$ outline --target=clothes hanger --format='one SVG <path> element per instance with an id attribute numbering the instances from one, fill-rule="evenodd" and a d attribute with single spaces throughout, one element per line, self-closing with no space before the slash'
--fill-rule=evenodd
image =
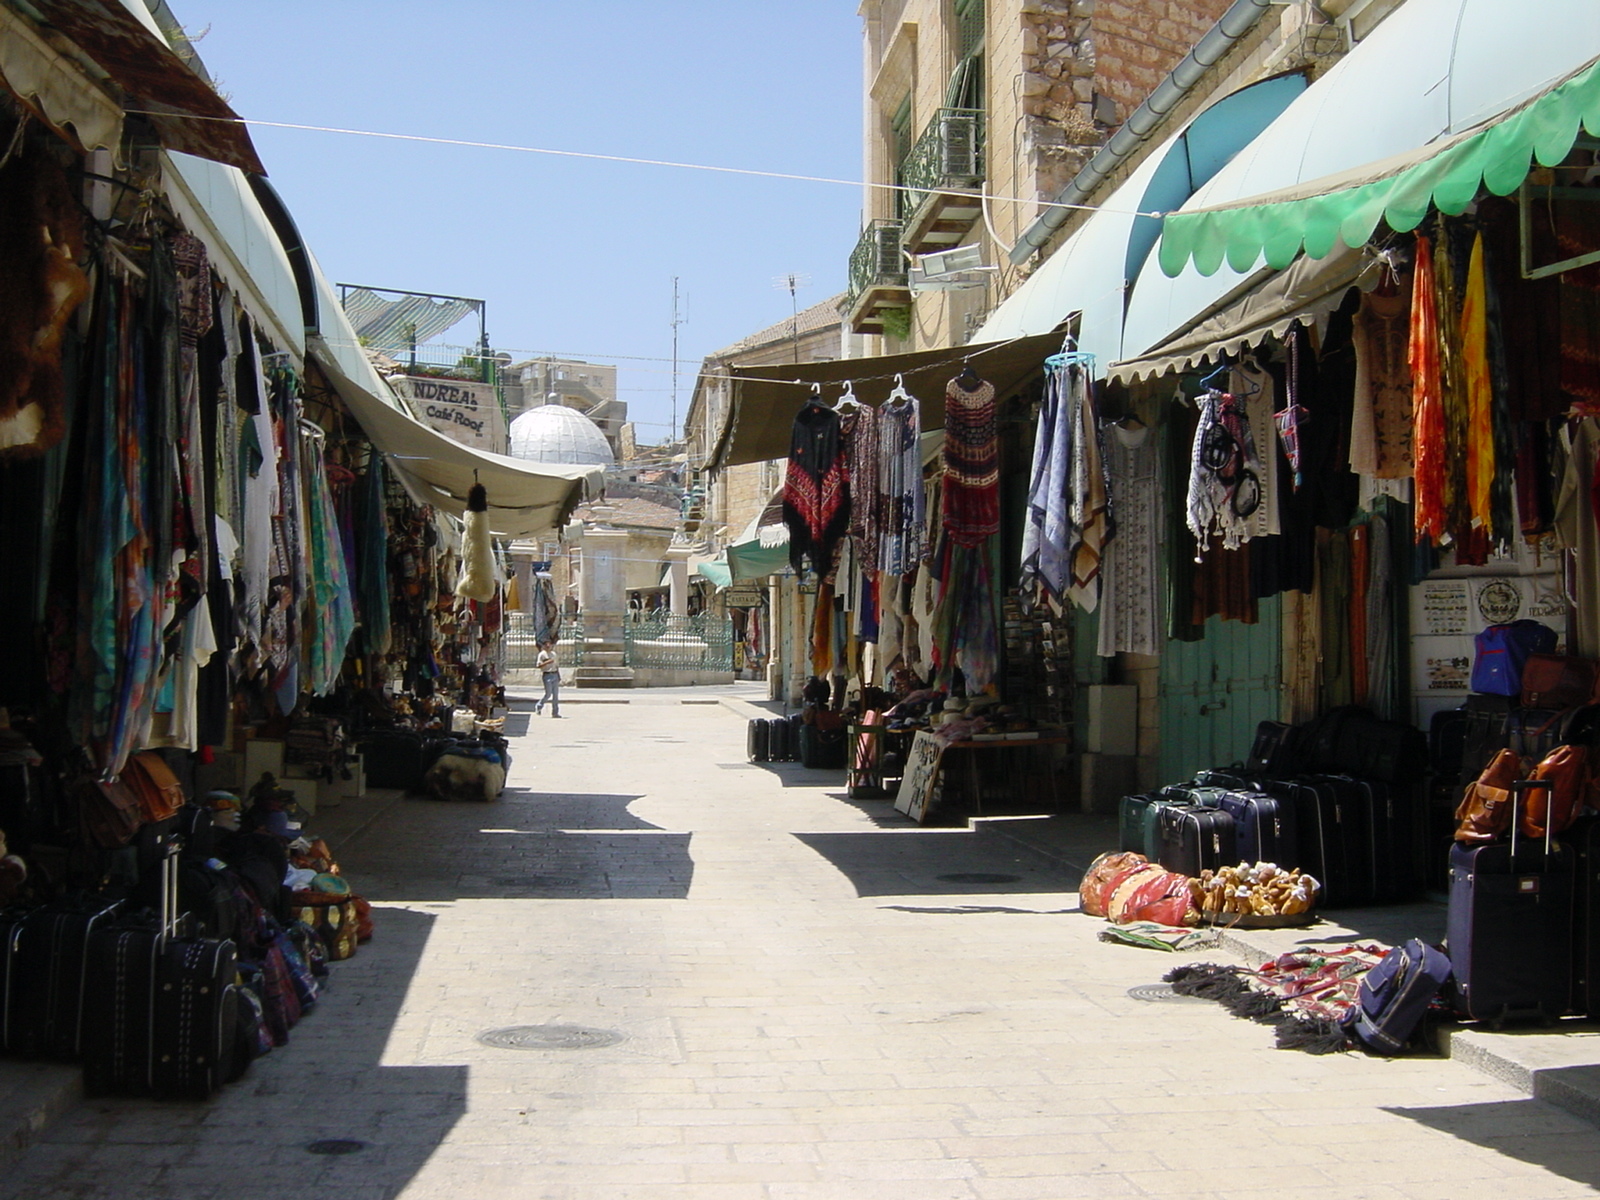
<path id="1" fill-rule="evenodd" d="M 813 382 L 810 386 L 810 394 L 806 401 L 806 406 L 823 406 L 820 383 Z"/>
<path id="2" fill-rule="evenodd" d="M 969 358 L 964 363 L 962 370 L 953 381 L 963 390 L 969 392 L 975 391 L 985 382 L 972 367 Z"/>
<path id="3" fill-rule="evenodd" d="M 1093 367 L 1095 360 L 1095 354 L 1077 350 L 1075 340 L 1070 334 L 1064 337 L 1060 352 L 1048 356 L 1045 360 L 1045 369 L 1054 370 L 1064 367 L 1078 365 Z"/>
<path id="4" fill-rule="evenodd" d="M 1219 366 L 1200 381 L 1200 389 L 1218 391 L 1223 390 L 1213 386 L 1215 380 L 1223 376 L 1231 369 L 1231 365 L 1228 361 L 1226 354 L 1219 356 Z"/>
<path id="5" fill-rule="evenodd" d="M 896 373 L 894 386 L 888 397 L 888 402 L 904 401 L 914 399 L 904 386 L 902 373 Z"/>
<path id="6" fill-rule="evenodd" d="M 848 408 L 860 408 L 860 403 L 853 391 L 853 381 L 847 379 L 843 385 L 844 391 L 834 407 L 836 412 Z"/>

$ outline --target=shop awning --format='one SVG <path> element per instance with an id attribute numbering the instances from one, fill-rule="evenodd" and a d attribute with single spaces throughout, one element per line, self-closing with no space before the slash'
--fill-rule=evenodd
<path id="1" fill-rule="evenodd" d="M 124 111 L 99 87 L 87 77 L 79 64 L 70 60 L 45 41 L 33 24 L 9 8 L 0 4 L 0 80 L 45 121 L 59 130 L 70 128 L 82 150 L 105 149 L 114 151 L 120 146 Z"/>
<path id="2" fill-rule="evenodd" d="M 400 403 L 365 355 L 327 279 L 312 260 L 317 289 L 320 330 L 308 337 L 308 352 L 327 373 L 345 403 L 369 437 L 416 497 L 457 517 L 465 511 L 468 492 L 474 482 L 481 482 L 487 491 L 491 530 L 501 537 L 536 537 L 562 525 L 580 501 L 603 492 L 604 468 L 539 464 L 472 449 L 432 429 L 401 408 Z"/>
<path id="3" fill-rule="evenodd" d="M 278 348 L 302 358 L 305 350 L 306 316 L 299 284 L 283 242 L 241 169 L 186 154 L 163 154 L 163 192 L 182 224 L 205 244 L 212 265 L 239 296 L 242 304 Z"/>
<path id="4" fill-rule="evenodd" d="M 218 93 L 188 66 L 168 44 L 147 12 L 141 16 L 119 0 L 29 0 L 29 5 L 103 70 L 127 97 L 127 108 L 143 113 L 155 129 L 165 148 L 220 162 L 258 174 L 266 174 L 243 122 Z"/>
<path id="5" fill-rule="evenodd" d="M 1315 259 L 1329 254 L 1336 245 L 1360 246 L 1370 238 L 1380 220 L 1399 232 L 1414 229 L 1433 207 L 1450 216 L 1462 213 L 1482 187 L 1501 197 L 1517 190 L 1535 163 L 1550 168 L 1567 158 L 1581 130 L 1600 137 L 1600 62 L 1594 62 L 1537 98 L 1479 128 L 1399 155 L 1273 193 L 1244 198 L 1221 206 L 1174 213 L 1164 219 L 1159 257 L 1163 271 L 1176 277 L 1191 260 L 1201 275 L 1213 275 L 1224 260 L 1238 271 L 1248 269 L 1264 256 L 1268 266 L 1283 269 L 1301 252 Z"/>
<path id="6" fill-rule="evenodd" d="M 1160 219 L 1134 213 L 1171 211 L 1186 200 L 1275 119 L 1307 85 L 1302 74 L 1269 78 L 1219 99 L 1148 154 L 1133 172 L 991 316 L 976 336 L 983 342 L 1054 331 L 1070 314 L 1079 312 L 1078 349 L 1095 354 L 1102 366 L 1121 358 L 1126 286 L 1138 273 L 1160 235 Z"/>
<path id="7" fill-rule="evenodd" d="M 732 574 L 725 555 L 719 555 L 715 557 L 702 559 L 695 564 L 695 572 L 719 589 L 728 588 L 732 582 Z"/>
<path id="8" fill-rule="evenodd" d="M 1504 0 L 1408 0 L 1297 99 L 1269 127 L 1166 220 L 1181 229 L 1180 214 L 1241 207 L 1242 228 L 1255 220 L 1254 200 L 1275 195 L 1311 200 L 1306 212 L 1316 215 L 1318 201 L 1293 190 L 1339 178 L 1355 187 L 1419 163 L 1458 136 L 1478 131 L 1587 67 L 1600 53 L 1600 7 L 1591 0 L 1546 0 L 1518 7 L 1512 20 Z M 1252 262 L 1215 249 L 1216 274 L 1202 276 L 1190 256 L 1176 278 L 1162 271 L 1159 253 L 1147 261 L 1130 293 L 1123 341 L 1126 358 L 1142 357 L 1239 295 L 1263 264 L 1263 239 Z M 1294 253 L 1274 252 L 1276 262 L 1292 261 Z"/>
<path id="9" fill-rule="evenodd" d="M 1042 369 L 1044 358 L 1060 349 L 1061 334 L 1049 333 L 1003 341 L 885 356 L 777 366 L 731 367 L 733 400 L 710 463 L 714 469 L 787 457 L 794 418 L 810 394 L 811 383 L 821 384 L 828 404 L 838 399 L 841 384 L 851 380 L 856 397 L 863 403 L 880 405 L 894 388 L 896 373 L 903 376 L 906 388 L 920 400 L 923 429 L 942 429 L 945 387 L 967 362 L 1003 396 Z"/>
<path id="10" fill-rule="evenodd" d="M 1339 306 L 1350 286 L 1375 286 L 1382 268 L 1377 259 L 1363 250 L 1339 246 L 1324 259 L 1301 257 L 1282 272 L 1261 271 L 1254 285 L 1190 328 L 1138 358 L 1113 364 L 1107 373 L 1110 378 L 1125 381 L 1153 376 L 1218 360 L 1220 354 L 1239 355 L 1271 335 L 1280 338 L 1297 322 L 1308 328 L 1320 328 Z"/>
<path id="11" fill-rule="evenodd" d="M 730 574 L 730 582 L 759 579 L 790 570 L 788 538 L 776 545 L 763 545 L 760 537 L 727 547 L 726 553 Z"/>

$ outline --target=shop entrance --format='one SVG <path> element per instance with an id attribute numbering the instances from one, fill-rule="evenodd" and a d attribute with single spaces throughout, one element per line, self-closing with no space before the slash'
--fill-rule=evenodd
<path id="1" fill-rule="evenodd" d="M 1281 597 L 1272 597 L 1258 602 L 1259 621 L 1253 626 L 1212 616 L 1206 623 L 1204 640 L 1195 642 L 1167 641 L 1163 648 L 1160 666 L 1160 778 L 1166 782 L 1190 778 L 1196 770 L 1224 766 L 1243 759 L 1249 750 L 1259 721 L 1280 719 L 1282 700 L 1281 645 Z"/>

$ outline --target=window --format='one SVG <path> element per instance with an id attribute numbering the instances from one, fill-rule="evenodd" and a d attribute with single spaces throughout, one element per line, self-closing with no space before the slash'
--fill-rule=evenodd
<path id="1" fill-rule="evenodd" d="M 957 61 L 946 96 L 946 108 L 984 109 L 983 58 L 985 16 L 985 0 L 953 0 L 956 29 L 955 38 Z"/>
<path id="2" fill-rule="evenodd" d="M 891 120 L 890 149 L 894 161 L 895 207 L 895 216 L 901 220 L 907 216 L 906 163 L 914 145 L 914 135 L 912 123 L 912 102 L 909 92 L 902 101 Z"/>

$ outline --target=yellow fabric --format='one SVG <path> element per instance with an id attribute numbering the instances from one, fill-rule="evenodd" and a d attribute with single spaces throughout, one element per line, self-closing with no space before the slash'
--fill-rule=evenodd
<path id="1" fill-rule="evenodd" d="M 1487 526 L 1491 519 L 1491 486 L 1496 469 L 1492 415 L 1492 393 L 1487 352 L 1486 285 L 1482 236 L 1475 237 L 1471 253 L 1460 321 L 1461 361 L 1464 389 L 1467 405 L 1467 500 L 1473 526 Z"/>

